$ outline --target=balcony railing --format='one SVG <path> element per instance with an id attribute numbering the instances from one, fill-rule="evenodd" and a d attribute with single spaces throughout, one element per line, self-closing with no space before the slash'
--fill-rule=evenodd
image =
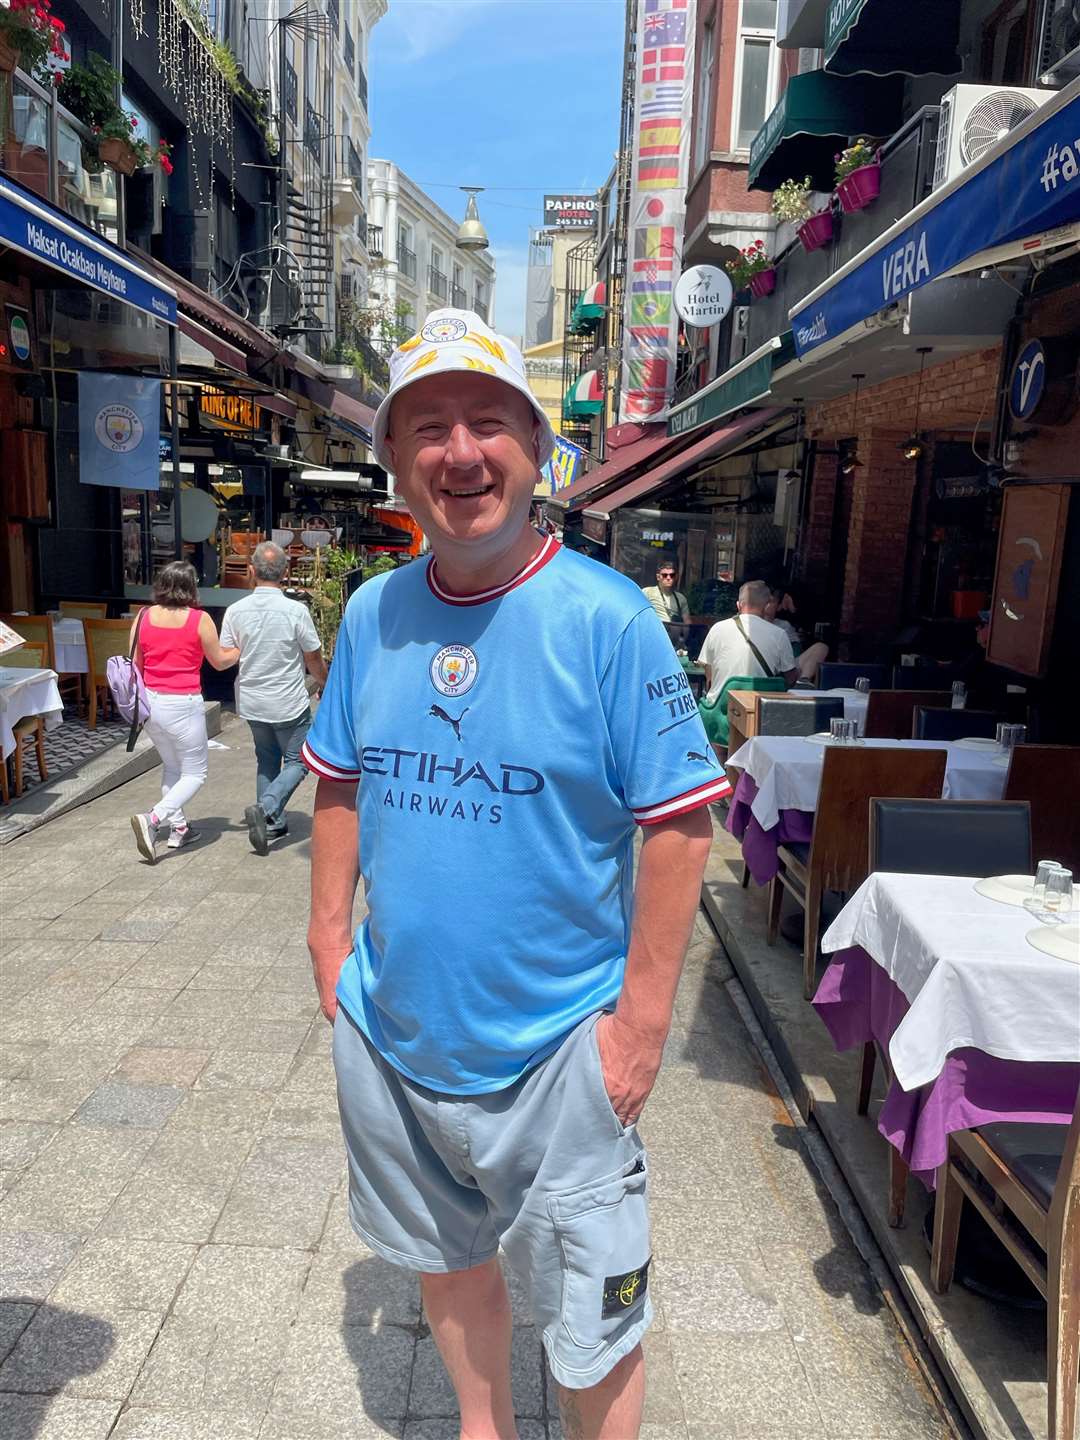
<path id="1" fill-rule="evenodd" d="M 284 107 L 287 118 L 296 124 L 298 116 L 298 79 L 296 69 L 286 60 L 285 65 L 284 98 Z"/>
<path id="2" fill-rule="evenodd" d="M 355 63 L 355 45 L 352 33 L 346 21 L 344 31 L 343 54 L 345 67 L 352 75 Z"/>
<path id="3" fill-rule="evenodd" d="M 356 81 L 358 94 L 364 111 L 367 112 L 368 106 L 368 82 L 365 70 L 362 63 L 357 65 L 357 76 Z"/>
<path id="4" fill-rule="evenodd" d="M 428 291 L 443 301 L 447 300 L 449 281 L 445 273 L 431 266 L 428 271 Z"/>
<path id="5" fill-rule="evenodd" d="M 305 99 L 304 145 L 316 160 L 321 163 L 322 131 L 322 118 L 309 101 Z"/>
<path id="6" fill-rule="evenodd" d="M 460 285 L 456 283 L 451 285 L 450 302 L 453 307 L 459 309 L 464 309 L 467 305 L 467 291 Z"/>
<path id="7" fill-rule="evenodd" d="M 348 139 L 346 153 L 346 168 L 349 175 L 357 184 L 362 194 L 364 181 L 364 168 L 360 154 L 352 141 Z"/>
<path id="8" fill-rule="evenodd" d="M 383 255 L 383 227 L 369 224 L 367 231 L 367 247 L 370 257 L 374 259 L 381 259 Z"/>
<path id="9" fill-rule="evenodd" d="M 327 14 L 334 34 L 338 34 L 340 21 L 339 8 L 339 0 L 327 0 Z"/>
<path id="10" fill-rule="evenodd" d="M 107 167 L 92 171 L 86 168 L 84 145 L 91 139 L 90 132 L 55 100 L 55 94 L 20 71 L 13 75 L 11 88 L 12 122 L 6 145 L 0 151 L 0 167 L 16 181 L 64 211 L 69 216 L 112 242 L 123 243 L 119 230 L 116 173 Z"/>
<path id="11" fill-rule="evenodd" d="M 417 274 L 417 258 L 415 253 L 399 242 L 397 250 L 397 258 L 399 271 L 408 278 L 415 281 Z"/>
<path id="12" fill-rule="evenodd" d="M 749 313 L 748 347 L 751 351 L 790 328 L 787 312 L 927 196 L 932 186 L 939 113 L 938 107 L 923 107 L 882 148 L 881 190 L 879 198 L 864 210 L 847 215 L 834 206 L 834 233 L 832 242 L 819 250 L 806 254 L 797 238 L 778 256 L 776 288 L 770 296 L 753 300 Z"/>
<path id="13" fill-rule="evenodd" d="M 474 301 L 473 309 L 486 324 L 489 318 L 488 305 L 486 301 L 480 295 L 476 295 Z"/>

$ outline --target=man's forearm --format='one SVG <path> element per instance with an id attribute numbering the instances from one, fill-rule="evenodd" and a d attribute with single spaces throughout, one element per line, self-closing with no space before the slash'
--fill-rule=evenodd
<path id="1" fill-rule="evenodd" d="M 645 830 L 634 896 L 634 917 L 623 988 L 615 1010 L 616 1019 L 655 1043 L 662 1044 L 670 1025 L 673 1005 L 687 946 L 700 899 L 701 884 L 711 845 L 712 823 L 708 808 L 703 806 L 689 814 Z"/>
<path id="2" fill-rule="evenodd" d="M 315 801 L 311 843 L 311 932 L 351 931 L 353 902 L 359 877 L 358 838 L 356 807 L 357 787 L 355 783 L 342 783 L 319 778 Z"/>

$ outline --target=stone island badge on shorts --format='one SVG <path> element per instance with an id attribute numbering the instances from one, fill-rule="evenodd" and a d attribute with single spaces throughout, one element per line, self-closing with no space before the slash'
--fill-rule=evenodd
<path id="1" fill-rule="evenodd" d="M 621 1275 L 605 1277 L 602 1299 L 602 1319 L 610 1319 L 624 1314 L 645 1298 L 648 1287 L 648 1272 L 651 1259 L 643 1266 Z"/>
<path id="2" fill-rule="evenodd" d="M 461 645 L 448 645 L 439 650 L 432 660 L 429 669 L 431 683 L 440 695 L 453 698 L 463 695 L 471 689 L 477 677 L 479 668 L 477 656 L 469 647 Z"/>

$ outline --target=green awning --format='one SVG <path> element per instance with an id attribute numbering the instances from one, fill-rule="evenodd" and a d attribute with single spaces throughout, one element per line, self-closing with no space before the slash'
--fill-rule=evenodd
<path id="1" fill-rule="evenodd" d="M 960 0 L 905 0 L 902 5 L 893 0 L 830 0 L 826 21 L 824 56 L 825 69 L 832 74 L 887 76 L 891 75 L 956 74 L 963 68 L 958 49 L 960 15 Z"/>
<path id="2" fill-rule="evenodd" d="M 770 395 L 773 372 L 795 358 L 793 333 L 789 330 L 779 336 L 775 336 L 686 401 L 670 408 L 667 429 L 670 436 L 682 435 L 744 408 L 767 400 Z"/>
<path id="3" fill-rule="evenodd" d="M 772 191 L 786 179 L 810 175 L 814 189 L 831 192 L 835 183 L 835 154 L 854 136 L 887 137 L 899 126 L 901 114 L 903 80 L 899 77 L 884 80 L 865 75 L 839 76 L 817 70 L 792 76 L 783 95 L 755 137 L 750 150 L 748 188 Z"/>

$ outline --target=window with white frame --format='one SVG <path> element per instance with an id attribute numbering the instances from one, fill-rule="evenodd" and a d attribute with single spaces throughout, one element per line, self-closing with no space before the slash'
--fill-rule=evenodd
<path id="1" fill-rule="evenodd" d="M 733 150 L 748 151 L 755 136 L 775 103 L 779 62 L 779 53 L 776 43 L 777 0 L 741 0 L 733 112 Z"/>
<path id="2" fill-rule="evenodd" d="M 713 113 L 715 54 L 715 16 L 708 21 L 703 30 L 698 77 L 698 89 L 695 110 L 695 124 L 693 171 L 695 175 L 706 162 L 712 149 L 713 137 Z"/>

